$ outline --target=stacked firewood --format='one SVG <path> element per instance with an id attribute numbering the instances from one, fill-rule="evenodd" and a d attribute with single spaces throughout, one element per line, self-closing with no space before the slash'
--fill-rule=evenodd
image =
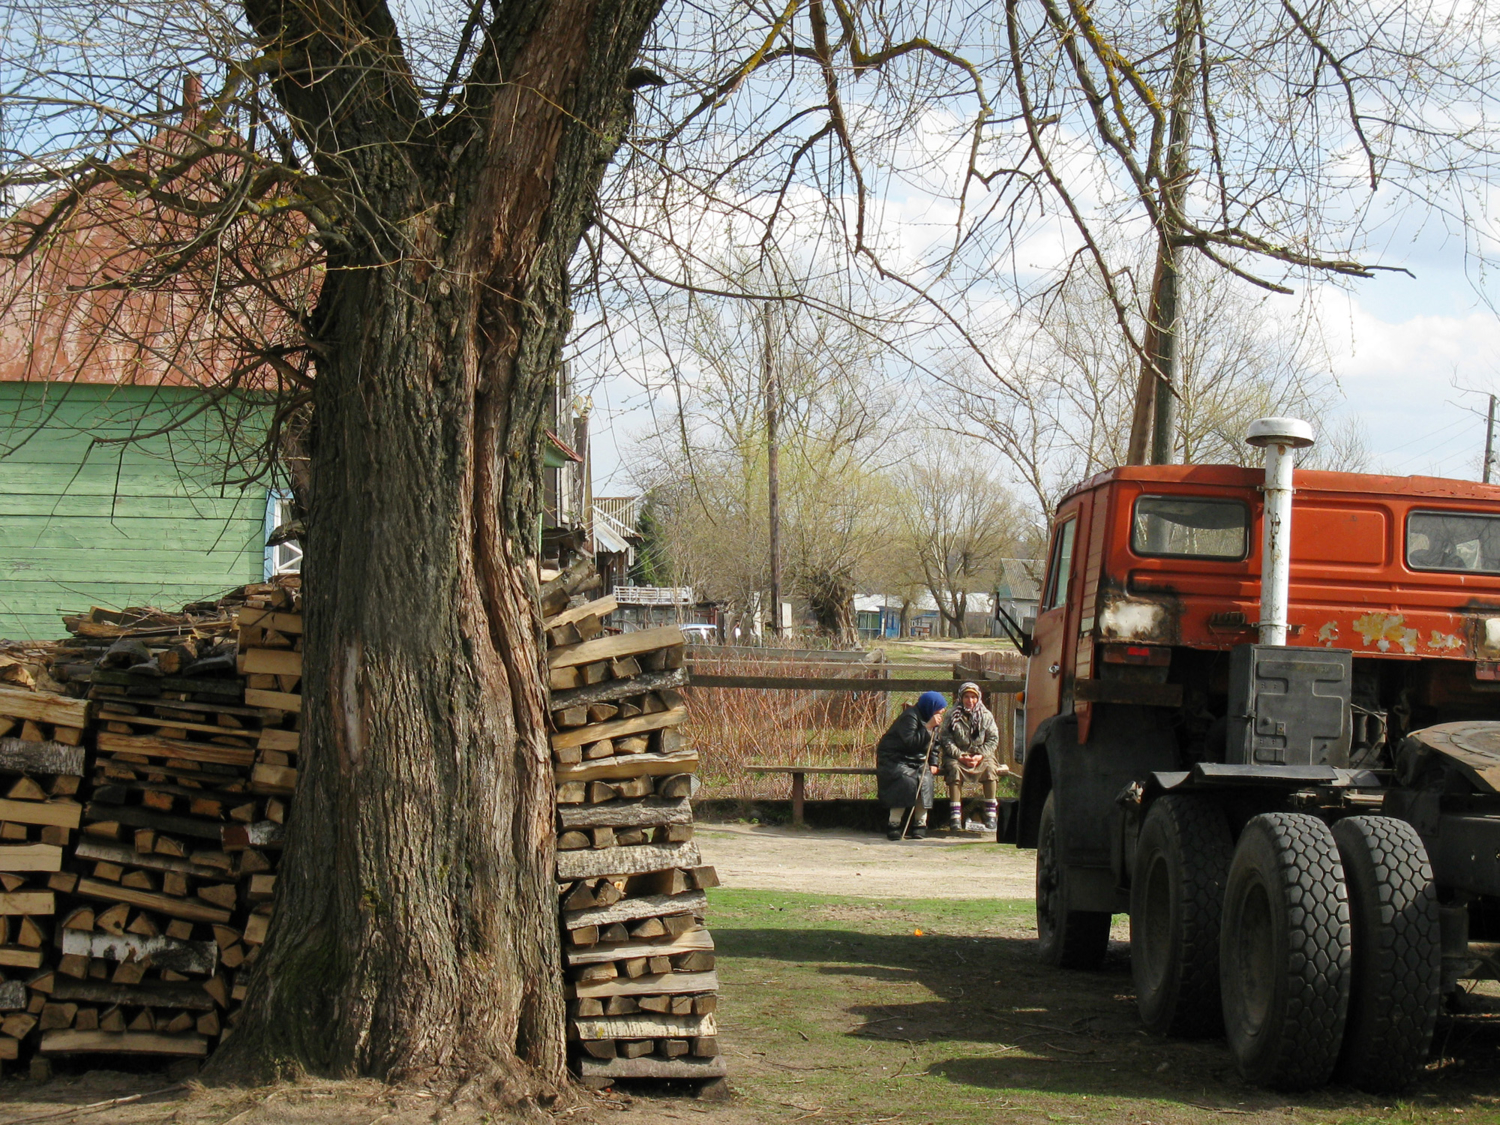
<path id="1" fill-rule="evenodd" d="M 93 656 L 88 691 L 92 709 L 87 771 L 78 752 L 84 802 L 73 804 L 72 823 L 81 836 L 61 857 L 63 871 L 53 877 L 60 923 L 35 973 L 27 980 L 37 1048 L 42 1054 L 114 1053 L 201 1056 L 229 1034 L 268 924 L 276 861 L 295 779 L 299 696 L 278 689 L 274 707 L 247 700 L 244 647 L 265 640 L 264 618 L 275 613 L 288 650 L 301 642 L 296 588 L 280 584 L 244 588 L 220 603 L 187 608 L 183 615 L 153 614 L 122 622 L 79 618 L 68 653 Z M 72 682 L 74 665 L 61 657 L 52 667 Z"/>
<path id="2" fill-rule="evenodd" d="M 0 689 L 0 852 L 0 1059 L 17 1059 L 22 1040 L 32 1036 L 52 1017 L 47 991 L 27 986 L 37 980 L 50 958 L 59 892 L 71 890 L 76 877 L 63 872 L 63 860 L 80 822 L 82 806 L 76 798 L 84 772 L 85 754 L 82 744 L 89 704 L 57 694 Z"/>
<path id="3" fill-rule="evenodd" d="M 726 1073 L 716 1040 L 716 978 L 712 937 L 700 923 L 706 908 L 705 889 L 718 885 L 714 870 L 704 865 L 693 837 L 691 798 L 699 758 L 677 729 L 687 718 L 679 687 L 685 684 L 683 633 L 676 626 L 605 636 L 601 619 L 615 608 L 614 597 L 583 601 L 596 580 L 587 568 L 566 572 L 543 587 L 553 727 L 551 739 L 559 808 L 557 874 L 569 1003 L 569 1033 L 576 1067 L 583 1080 L 603 1084 L 618 1078 L 687 1078 L 717 1080 Z"/>

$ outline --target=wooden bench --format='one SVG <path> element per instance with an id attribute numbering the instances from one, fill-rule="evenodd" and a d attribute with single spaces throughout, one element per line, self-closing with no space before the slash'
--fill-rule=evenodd
<path id="1" fill-rule="evenodd" d="M 792 781 L 792 825 L 802 825 L 804 821 L 805 779 L 806 774 L 837 775 L 865 775 L 874 776 L 877 772 L 874 767 L 791 765 L 752 765 L 747 768 L 756 773 L 790 774 Z"/>

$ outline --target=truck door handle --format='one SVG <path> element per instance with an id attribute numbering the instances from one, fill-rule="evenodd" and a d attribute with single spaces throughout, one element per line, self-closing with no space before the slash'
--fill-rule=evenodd
<path id="1" fill-rule="evenodd" d="M 1056 676 L 1060 670 L 1060 664 L 1054 663 L 1049 666 L 1049 674 Z"/>

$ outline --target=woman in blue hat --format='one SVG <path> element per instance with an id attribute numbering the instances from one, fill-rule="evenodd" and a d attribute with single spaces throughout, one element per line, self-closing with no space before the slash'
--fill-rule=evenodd
<path id="1" fill-rule="evenodd" d="M 937 771 L 934 755 L 933 732 L 941 722 L 946 706 L 946 699 L 939 692 L 929 691 L 920 695 L 915 705 L 905 708 L 876 744 L 876 759 L 879 800 L 889 809 L 887 838 L 894 841 L 901 837 L 904 823 L 910 823 L 910 837 L 917 839 L 925 838 L 927 810 L 932 804 L 933 776 Z"/>

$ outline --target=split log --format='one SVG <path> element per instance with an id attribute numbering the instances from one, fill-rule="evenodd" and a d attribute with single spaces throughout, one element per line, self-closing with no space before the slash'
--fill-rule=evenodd
<path id="1" fill-rule="evenodd" d="M 80 728 L 87 725 L 90 702 L 48 692 L 18 691 L 0 687 L 0 715 L 31 721 Z"/>
<path id="2" fill-rule="evenodd" d="M 69 800 L 21 801 L 0 798 L 0 822 L 23 824 L 57 826 L 72 829 L 79 827 L 83 806 L 77 802 Z"/>
<path id="3" fill-rule="evenodd" d="M 141 1032 L 115 1032 L 102 1030 L 104 1024 L 101 1018 L 100 1030 L 57 1030 L 44 1033 L 38 1049 L 45 1054 L 66 1054 L 98 1052 L 156 1054 L 202 1057 L 208 1054 L 208 1040 L 198 1035 L 171 1035 Z"/>
<path id="4" fill-rule="evenodd" d="M 681 707 L 650 715 L 643 714 L 630 719 L 618 720 L 560 732 L 552 736 L 551 745 L 553 749 L 583 745 L 597 741 L 632 735 L 677 725 L 687 721 L 687 708 Z"/>
<path id="5" fill-rule="evenodd" d="M 567 950 L 565 954 L 566 964 L 571 966 L 609 960 L 622 957 L 664 954 L 674 955 L 682 953 L 714 950 L 714 943 L 710 932 L 706 929 L 699 929 L 666 942 L 629 942 L 606 949 L 589 949 Z"/>
<path id="6" fill-rule="evenodd" d="M 23 769 L 31 774 L 70 774 L 80 778 L 84 771 L 84 747 L 60 741 L 27 742 L 19 738 L 0 738 L 0 769 Z"/>
<path id="7" fill-rule="evenodd" d="M 606 660 L 612 660 L 685 644 L 684 635 L 678 626 L 670 625 L 584 641 L 575 645 L 562 646 L 552 649 L 547 656 L 548 666 L 553 668 L 573 666 Z"/>
<path id="8" fill-rule="evenodd" d="M 670 1037 L 713 1036 L 718 1033 L 714 1014 L 681 1016 L 639 1014 L 634 1016 L 604 1017 L 574 1020 L 570 1031 L 570 1037 L 578 1039 L 624 1039 Z"/>
<path id="9" fill-rule="evenodd" d="M 645 845 L 634 847 L 622 847 L 558 854 L 558 879 L 581 879 L 609 875 L 631 875 L 639 873 L 660 871 L 668 868 L 697 867 L 702 859 L 696 842 L 690 842 L 673 846 Z"/>
<path id="10" fill-rule="evenodd" d="M 671 1059 L 648 1057 L 631 1059 L 619 1058 L 604 1060 L 585 1057 L 579 1059 L 580 1078 L 588 1079 L 611 1080 L 626 1079 L 674 1079 L 711 1081 L 724 1078 L 727 1074 L 727 1066 L 724 1057 L 711 1058 L 686 1057 Z"/>
<path id="11" fill-rule="evenodd" d="M 696 749 L 668 756 L 660 755 L 629 755 L 569 766 L 558 765 L 554 770 L 557 782 L 664 776 L 695 772 L 700 762 Z"/>
<path id="12" fill-rule="evenodd" d="M 599 827 L 623 828 L 632 827 L 653 827 L 671 825 L 692 825 L 693 815 L 691 804 L 685 799 L 667 800 L 648 798 L 634 803 L 593 807 L 559 809 L 560 827 L 565 830 Z"/>
<path id="13" fill-rule="evenodd" d="M 51 999 L 59 1001 L 70 1000 L 89 1003 L 168 1008 L 182 1008 L 204 1011 L 212 1010 L 215 1005 L 214 999 L 197 984 L 173 984 L 157 983 L 135 985 L 63 978 L 58 980 Z"/>
<path id="14" fill-rule="evenodd" d="M 574 624 L 589 617 L 605 617 L 619 607 L 614 593 L 563 611 L 542 621 L 544 630 L 550 630 L 565 625 Z"/>
<path id="15" fill-rule="evenodd" d="M 716 972 L 711 970 L 706 972 L 668 972 L 636 976 L 632 979 L 580 980 L 571 986 L 577 997 L 602 998 L 610 996 L 637 996 L 687 994 L 716 991 L 719 987 Z"/>
<path id="16" fill-rule="evenodd" d="M 645 673 L 629 681 L 615 681 L 554 691 L 550 705 L 554 709 L 616 701 L 648 692 L 685 685 L 690 681 L 684 668 L 660 672 Z"/>
<path id="17" fill-rule="evenodd" d="M 169 916 L 200 922 L 229 922 L 231 912 L 186 899 L 159 893 L 132 890 L 92 879 L 80 879 L 76 892 L 81 896 L 128 904 L 160 912 Z M 48 911 L 24 911 L 28 913 L 52 913 Z"/>
<path id="18" fill-rule="evenodd" d="M 707 907 L 706 895 L 699 890 L 681 896 L 650 896 L 639 898 L 626 898 L 608 907 L 566 913 L 563 919 L 564 928 L 571 930 L 587 926 L 603 926 L 665 915 L 702 915 Z"/>
<path id="19" fill-rule="evenodd" d="M 176 816 L 143 806 L 114 805 L 93 801 L 86 807 L 85 814 L 91 821 L 110 821 L 132 828 L 144 828 L 179 836 L 185 836 L 218 842 L 221 838 L 220 825 L 191 817 Z"/>
<path id="20" fill-rule="evenodd" d="M 61 870 L 62 847 L 38 843 L 36 844 L 12 845 L 0 846 L 0 871 L 11 872 L 26 871 L 55 872 Z"/>

